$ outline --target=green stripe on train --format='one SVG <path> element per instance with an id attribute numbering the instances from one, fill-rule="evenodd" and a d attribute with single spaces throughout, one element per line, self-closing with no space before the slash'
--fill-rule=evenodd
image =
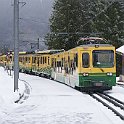
<path id="1" fill-rule="evenodd" d="M 98 83 L 102 83 L 104 85 L 102 86 L 107 86 L 112 87 L 110 86 L 115 86 L 116 82 L 116 74 L 115 73 L 111 76 L 107 76 L 107 74 L 105 73 L 93 73 L 91 74 L 87 75 L 89 76 L 84 76 L 81 74 L 79 74 L 79 86 L 87 87 L 94 86 L 95 86 L 96 82 L 98 85 Z"/>

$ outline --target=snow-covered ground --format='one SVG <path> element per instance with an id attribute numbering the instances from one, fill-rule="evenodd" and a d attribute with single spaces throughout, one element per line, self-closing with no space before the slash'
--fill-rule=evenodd
<path id="1" fill-rule="evenodd" d="M 19 91 L 22 95 L 24 91 L 24 93 L 23 97 L 21 99 L 18 103 L 14 103 L 14 102 L 18 97 L 18 93 L 15 94 L 13 91 L 13 78 L 12 76 L 8 76 L 7 72 L 2 68 L 0 68 L 0 110 L 1 108 L 0 115 L 0 124 L 118 124 L 124 124 L 124 122 L 111 111 L 109 110 L 100 103 L 98 103 L 95 99 L 91 98 L 88 94 L 84 94 L 73 89 L 63 84 L 54 81 L 39 77 L 20 73 L 19 90 Z M 120 97 L 124 102 L 124 88 L 119 87 L 115 86 L 112 91 L 108 92 L 111 94 Z"/>

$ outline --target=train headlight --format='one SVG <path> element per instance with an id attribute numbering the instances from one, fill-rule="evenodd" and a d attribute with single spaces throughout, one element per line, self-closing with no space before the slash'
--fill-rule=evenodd
<path id="1" fill-rule="evenodd" d="M 112 76 L 113 75 L 112 72 L 108 72 L 107 74 L 108 76 Z"/>
<path id="2" fill-rule="evenodd" d="M 89 74 L 87 73 L 83 73 L 83 76 L 89 76 Z"/>

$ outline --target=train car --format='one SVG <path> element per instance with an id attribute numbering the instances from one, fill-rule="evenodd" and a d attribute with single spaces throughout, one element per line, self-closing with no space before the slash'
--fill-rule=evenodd
<path id="1" fill-rule="evenodd" d="M 0 66 L 2 66 L 6 68 L 4 69 L 12 69 L 13 63 L 13 55 L 12 51 L 10 51 L 5 55 L 6 54 L 1 54 L 0 57 Z M 10 67 L 11 67 L 12 68 L 10 68 Z"/>
<path id="2" fill-rule="evenodd" d="M 37 75 L 39 76 L 50 77 L 51 73 L 51 54 L 56 53 L 64 50 L 44 50 L 46 51 L 41 51 L 27 52 L 19 53 L 19 61 L 20 71 L 28 73 Z"/>
<path id="3" fill-rule="evenodd" d="M 116 68 L 115 51 L 115 47 L 111 46 L 113 45 L 101 44 L 90 44 L 86 45 L 82 45 L 68 51 L 55 54 L 52 55 L 52 73 L 51 77 L 56 80 L 64 83 L 72 87 L 85 91 L 102 91 L 112 89 L 112 85 L 113 87 L 116 83 Z"/>
<path id="4" fill-rule="evenodd" d="M 0 66 L 6 66 L 7 60 L 7 59 L 6 55 L 0 55 Z"/>
<path id="5" fill-rule="evenodd" d="M 91 44 L 92 41 L 93 43 L 96 39 L 98 43 L 99 42 L 103 41 L 105 39 L 97 38 L 85 38 L 80 40 L 81 44 L 81 41 L 90 40 L 90 44 L 82 45 L 79 46 L 75 48 L 71 49 L 67 51 L 61 50 L 47 50 L 43 51 L 27 52 L 20 52 L 19 55 L 19 65 L 20 71 L 24 72 L 41 76 L 47 77 L 66 84 L 74 88 L 84 91 L 101 91 L 108 90 L 112 89 L 112 86 L 115 86 L 116 82 L 116 66 L 115 51 L 115 47 L 111 45 L 107 44 Z M 13 61 L 13 56 L 12 54 L 12 58 L 7 60 L 7 59 L 6 55 L 1 55 L 0 58 L 0 63 L 1 65 L 5 65 L 9 60 Z"/>
<path id="6" fill-rule="evenodd" d="M 37 62 L 35 62 L 36 66 L 36 71 L 37 75 L 49 78 L 51 77 L 51 55 L 57 53 L 64 51 L 62 50 L 64 49 L 60 50 L 50 50 L 40 51 L 36 52 L 35 57 L 36 55 Z"/>

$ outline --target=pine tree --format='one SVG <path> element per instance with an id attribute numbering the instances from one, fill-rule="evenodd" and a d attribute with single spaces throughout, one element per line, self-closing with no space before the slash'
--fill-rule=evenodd
<path id="1" fill-rule="evenodd" d="M 85 15 L 87 19 L 83 26 L 84 31 L 87 32 L 92 33 L 93 32 L 97 32 L 96 28 L 94 26 L 94 19 L 98 17 L 97 16 L 102 14 L 103 10 L 105 10 L 106 6 L 108 6 L 108 2 L 106 0 L 102 1 L 104 0 L 85 0 L 83 1 L 82 2 L 83 8 L 82 8 L 85 13 Z"/>
<path id="2" fill-rule="evenodd" d="M 46 44 L 50 47 L 48 48 L 55 48 L 59 49 L 62 48 L 66 50 L 67 50 L 76 46 L 77 46 L 77 41 L 79 38 L 81 36 L 77 35 L 77 33 L 78 31 L 78 34 L 83 31 L 83 28 L 81 27 L 86 21 L 85 16 L 82 10 L 81 0 L 56 0 L 54 4 L 53 11 L 53 13 L 50 20 L 50 32 L 51 33 L 47 34 L 47 40 Z"/>
<path id="3" fill-rule="evenodd" d="M 79 37 L 90 36 L 91 32 L 92 34 L 99 33 L 104 33 L 101 35 L 102 34 L 97 35 L 97 36 L 105 38 L 112 41 L 113 42 L 109 42 L 117 47 L 121 45 L 124 37 L 124 8 L 122 7 L 122 3 L 118 2 L 113 2 L 113 0 L 108 0 L 110 1 L 104 0 L 55 0 L 54 6 L 53 7 L 53 11 L 52 15 L 50 19 L 50 32 L 46 37 L 46 46 L 47 44 L 49 49 L 55 48 L 53 49 L 63 49 L 67 50 L 76 46 L 77 46 L 77 41 Z"/>
<path id="4" fill-rule="evenodd" d="M 119 2 L 115 2 L 110 6 L 108 7 L 106 11 L 105 11 L 96 18 L 95 17 L 94 24 L 94 30 L 96 30 L 100 32 L 103 32 L 103 37 L 107 39 L 107 40 L 111 40 L 111 42 L 110 43 L 114 45 L 116 48 L 122 45 L 122 42 L 121 41 L 124 37 L 124 15 L 123 11 L 122 6 Z"/>

